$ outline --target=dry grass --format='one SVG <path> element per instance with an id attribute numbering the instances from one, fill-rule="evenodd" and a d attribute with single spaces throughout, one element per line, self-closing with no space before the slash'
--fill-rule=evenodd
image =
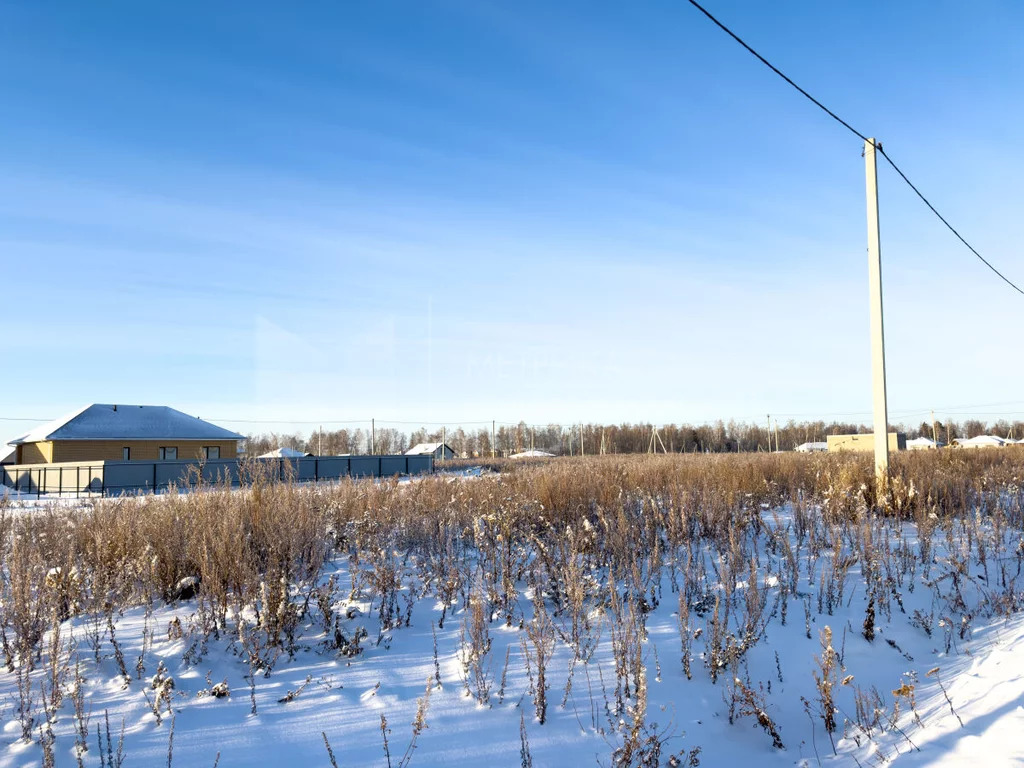
<path id="1" fill-rule="evenodd" d="M 645 726 L 644 616 L 662 600 L 663 584 L 678 593 L 682 662 L 690 678 L 692 664 L 702 657 L 712 679 L 735 680 L 744 655 L 760 638 L 769 615 L 804 612 L 827 614 L 841 601 L 855 563 L 870 600 L 864 635 L 892 612 L 893 586 L 922 575 L 935 591 L 936 615 L 918 617 L 923 629 L 944 633 L 947 646 L 964 637 L 975 617 L 1019 610 L 1022 551 L 1007 532 L 1024 530 L 1024 449 L 899 453 L 888 487 L 876 488 L 869 456 L 750 454 L 602 457 L 501 463 L 501 473 L 464 481 L 438 475 L 411 483 L 346 481 L 332 486 L 305 487 L 256 475 L 245 491 L 213 486 L 183 495 L 97 501 L 85 512 L 53 508 L 28 516 L 0 507 L 0 675 L 18 675 L 21 699 L 15 708 L 26 738 L 44 741 L 64 687 L 74 696 L 78 659 L 61 644 L 60 622 L 72 616 L 87 616 L 92 639 L 82 653 L 112 653 L 129 680 L 110 617 L 123 609 L 176 598 L 186 583 L 199 583 L 191 649 L 221 635 L 237 639 L 250 662 L 250 676 L 269 675 L 280 658 L 294 652 L 297 626 L 310 620 L 333 632 L 332 650 L 357 656 L 361 637 L 345 637 L 331 611 L 335 586 L 319 577 L 328 558 L 348 557 L 354 590 L 373 602 L 382 632 L 410 622 L 414 597 L 432 595 L 450 612 L 463 616 L 467 685 L 480 703 L 487 702 L 499 661 L 489 659 L 488 625 L 495 621 L 522 628 L 538 720 L 543 723 L 548 705 L 545 664 L 557 639 L 585 664 L 603 627 L 589 618 L 597 610 L 609 615 L 617 678 L 607 690 L 608 707 L 623 724 L 615 760 L 633 765 L 660 753 L 660 740 Z M 742 682 L 742 705 L 781 743 L 760 704 L 759 683 Z M 27 680 L 49 658 L 50 696 L 39 696 Z M 806 563 L 817 592 L 812 598 L 795 595 L 801 563 Z M 984 598 L 972 597 L 971 573 L 981 567 L 987 577 Z M 919 543 L 901 541 L 898 524 L 915 522 Z M 938 542 L 952 555 L 940 566 L 928 554 Z M 758 565 L 767 551 L 777 556 L 777 574 Z M 786 526 L 766 512 L 789 505 Z M 739 594 L 731 587 L 742 578 L 754 587 Z M 880 723 L 876 714 L 862 726 L 869 732 Z M 777 575 L 776 589 L 757 588 Z M 534 601 L 519 599 L 530 588 Z"/>

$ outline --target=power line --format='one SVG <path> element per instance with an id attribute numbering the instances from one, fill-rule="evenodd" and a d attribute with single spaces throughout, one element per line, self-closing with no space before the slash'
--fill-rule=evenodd
<path id="1" fill-rule="evenodd" d="M 865 142 L 869 141 L 868 137 L 839 116 L 801 87 L 754 49 L 695 0 L 687 1 L 750 53 L 810 101 L 841 125 Z M 1024 295 L 1024 290 L 1009 279 L 978 252 L 948 221 L 910 180 L 883 148 L 881 142 L 874 141 L 876 148 L 902 179 L 936 216 L 980 261 L 1018 293 Z"/>
<path id="2" fill-rule="evenodd" d="M 944 225 L 984 264 L 1012 288 L 1024 296 L 1024 291 L 1008 278 L 987 260 L 959 233 L 910 180 L 889 156 L 879 143 L 877 147 L 883 156 L 897 173 Z"/>

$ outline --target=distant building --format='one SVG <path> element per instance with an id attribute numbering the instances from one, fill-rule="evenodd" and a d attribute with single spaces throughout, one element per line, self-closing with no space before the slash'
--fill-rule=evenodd
<path id="1" fill-rule="evenodd" d="M 414 446 L 405 452 L 405 456 L 429 455 L 433 455 L 435 459 L 441 459 L 446 460 L 455 458 L 456 454 L 446 443 L 438 442 L 420 443 Z"/>
<path id="2" fill-rule="evenodd" d="M 510 455 L 510 458 L 549 458 L 554 457 L 554 454 L 539 450 L 533 449 Z"/>
<path id="3" fill-rule="evenodd" d="M 239 442 L 244 436 L 168 407 L 108 404 L 93 404 L 35 429 L 9 443 L 15 450 L 15 464 L 46 464 L 66 462 L 160 460 L 232 459 L 237 457 Z"/>
<path id="4" fill-rule="evenodd" d="M 992 435 L 981 435 L 971 438 L 953 439 L 953 447 L 970 448 L 1003 447 L 1008 443 L 1005 439 Z"/>
<path id="5" fill-rule="evenodd" d="M 806 442 L 797 446 L 795 449 L 798 452 L 806 453 L 817 452 L 824 452 L 828 450 L 828 443 L 821 441 L 813 441 L 811 442 Z"/>
<path id="6" fill-rule="evenodd" d="M 865 434 L 831 435 L 827 436 L 827 451 L 832 452 L 851 451 L 874 452 L 874 433 Z M 895 451 L 906 450 L 907 446 L 906 434 L 892 432 L 888 434 L 889 451 Z"/>
<path id="7" fill-rule="evenodd" d="M 16 448 L 11 448 L 8 453 L 4 453 L 4 448 L 0 445 L 0 465 L 7 465 L 14 464 L 16 460 L 17 450 Z"/>
<path id="8" fill-rule="evenodd" d="M 260 455 L 256 458 L 301 458 L 314 456 L 313 454 L 286 447 L 280 447 Z"/>
<path id="9" fill-rule="evenodd" d="M 907 440 L 907 450 L 925 450 L 941 448 L 945 446 L 945 443 L 941 441 L 936 442 L 929 438 L 923 436 L 909 440 Z"/>

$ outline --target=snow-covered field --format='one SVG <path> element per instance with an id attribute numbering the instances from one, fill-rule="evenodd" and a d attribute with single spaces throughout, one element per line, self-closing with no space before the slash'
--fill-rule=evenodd
<path id="1" fill-rule="evenodd" d="M 600 514 L 522 542 L 507 573 L 488 555 L 505 552 L 509 527 L 499 513 L 479 516 L 463 535 L 467 548 L 397 547 L 361 552 L 355 533 L 343 538 L 313 582 L 288 582 L 288 599 L 268 618 L 275 581 L 264 582 L 262 598 L 229 611 L 219 627 L 212 607 L 193 597 L 112 612 L 75 615 L 60 624 L 60 638 L 43 641 L 35 670 L 29 675 L 0 667 L 0 766 L 40 765 L 52 731 L 55 765 L 107 765 L 107 722 L 115 758 L 122 727 L 124 766 L 174 766 L 331 765 L 325 736 L 338 766 L 531 765 L 989 765 L 1024 765 L 1024 617 L 1018 613 L 1023 549 L 1018 499 L 944 525 L 868 517 L 842 525 L 816 505 L 759 505 L 730 541 L 657 529 L 647 541 L 661 541 L 627 565 L 605 555 L 618 531 Z M 444 591 L 445 556 L 464 567 L 463 582 Z M 640 503 L 625 523 L 641 528 L 649 509 Z M 54 687 L 64 691 L 63 700 L 43 711 Z M 209 692 L 222 681 L 229 694 L 218 698 Z M 22 738 L 27 716 L 32 716 L 31 742 Z"/>

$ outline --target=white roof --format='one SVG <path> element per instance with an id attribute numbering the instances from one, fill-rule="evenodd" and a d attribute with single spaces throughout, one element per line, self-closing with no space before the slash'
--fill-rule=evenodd
<path id="1" fill-rule="evenodd" d="M 28 433 L 7 443 L 13 445 L 51 440 L 241 440 L 244 436 L 188 415 L 167 406 L 156 406 L 93 404 L 34 429 Z"/>
<path id="2" fill-rule="evenodd" d="M 444 444 L 440 442 L 434 442 L 430 443 L 420 443 L 407 450 L 404 455 L 424 455 L 436 453 Z M 455 453 L 451 448 L 446 446 L 449 452 Z"/>
<path id="3" fill-rule="evenodd" d="M 954 441 L 960 445 L 975 446 L 983 445 L 990 446 L 1003 446 L 1006 441 L 998 436 L 988 435 L 981 435 L 967 439 L 958 439 Z"/>
<path id="4" fill-rule="evenodd" d="M 542 457 L 554 457 L 554 454 L 539 450 L 532 449 L 520 453 L 512 454 L 509 458 L 519 458 Z"/>
<path id="5" fill-rule="evenodd" d="M 819 451 L 827 451 L 828 447 L 828 442 L 812 441 L 810 442 L 806 442 L 796 447 L 796 451 L 804 452 Z"/>
<path id="6" fill-rule="evenodd" d="M 944 445 L 943 441 L 936 442 L 931 439 L 924 436 L 907 440 L 907 447 L 910 448 L 918 447 L 933 448 L 939 445 Z"/>
<path id="7" fill-rule="evenodd" d="M 287 447 L 280 447 L 276 449 L 260 455 L 256 458 L 298 458 L 311 456 L 312 454 L 300 451 Z"/>

